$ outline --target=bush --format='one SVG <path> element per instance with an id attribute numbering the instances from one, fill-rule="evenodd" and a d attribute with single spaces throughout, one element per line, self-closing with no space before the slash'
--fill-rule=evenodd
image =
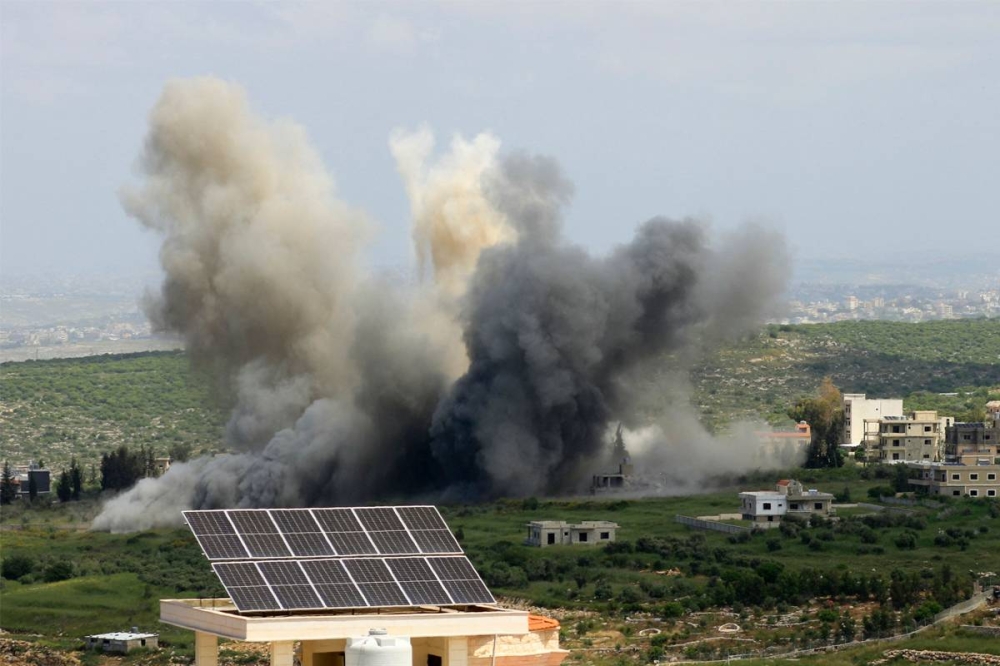
<path id="1" fill-rule="evenodd" d="M 897 536 L 894 540 L 896 547 L 902 550 L 912 550 L 916 548 L 917 536 L 914 532 L 908 531 Z"/>
<path id="2" fill-rule="evenodd" d="M 868 498 L 877 499 L 882 496 L 892 497 L 895 495 L 895 491 L 890 486 L 876 486 L 869 489 L 867 492 Z"/>
<path id="3" fill-rule="evenodd" d="M 72 562 L 61 560 L 49 565 L 44 571 L 44 582 L 57 582 L 68 579 L 73 577 L 74 574 Z"/>
<path id="4" fill-rule="evenodd" d="M 16 580 L 31 573 L 34 567 L 34 563 L 32 559 L 26 556 L 15 554 L 4 559 L 0 568 L 0 573 L 4 579 Z"/>
<path id="5" fill-rule="evenodd" d="M 780 540 L 776 538 L 771 538 L 766 541 L 766 545 L 769 552 L 773 552 L 781 550 L 782 546 Z"/>

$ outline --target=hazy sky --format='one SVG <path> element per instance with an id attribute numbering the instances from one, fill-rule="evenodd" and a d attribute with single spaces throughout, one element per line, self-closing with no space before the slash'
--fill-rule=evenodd
<path id="1" fill-rule="evenodd" d="M 16 2 L 1 0 L 0 268 L 4 273 L 130 271 L 155 268 L 157 239 L 123 215 L 116 191 L 132 179 L 150 108 L 167 78 L 211 74 L 242 83 L 257 110 L 270 117 L 289 117 L 306 127 L 346 201 L 369 211 L 382 227 L 369 252 L 373 265 L 406 265 L 412 261 L 407 200 L 386 143 L 393 128 L 428 125 L 443 146 L 453 134 L 492 130 L 508 148 L 555 155 L 577 187 L 567 223 L 569 237 L 599 251 L 628 239 L 637 223 L 656 214 L 705 216 L 721 229 L 747 219 L 764 219 L 784 230 L 801 256 L 882 257 L 913 251 L 947 252 L 949 241 L 996 260 L 1000 230 L 1000 2 L 600 3 L 370 3 Z"/>

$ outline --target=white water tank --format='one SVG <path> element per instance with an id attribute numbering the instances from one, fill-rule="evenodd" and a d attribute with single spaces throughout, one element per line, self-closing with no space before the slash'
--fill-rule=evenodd
<path id="1" fill-rule="evenodd" d="M 345 666 L 412 666 L 412 648 L 408 637 L 389 636 L 384 629 L 371 629 L 368 636 L 357 638 L 348 638 L 345 651 Z"/>

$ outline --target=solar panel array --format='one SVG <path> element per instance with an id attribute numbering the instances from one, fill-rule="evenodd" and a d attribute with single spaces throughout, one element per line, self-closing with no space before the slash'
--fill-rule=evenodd
<path id="1" fill-rule="evenodd" d="M 465 555 L 435 507 L 430 506 L 184 511 L 185 518 L 204 552 L 238 609 L 242 612 L 279 611 L 496 603 L 493 597 Z"/>
<path id="2" fill-rule="evenodd" d="M 211 560 L 256 559 L 303 557 L 360 556 L 438 554 L 461 554 L 462 550 L 436 508 L 432 506 L 301 509 L 264 509 L 187 511 L 183 513 L 206 556 Z"/>

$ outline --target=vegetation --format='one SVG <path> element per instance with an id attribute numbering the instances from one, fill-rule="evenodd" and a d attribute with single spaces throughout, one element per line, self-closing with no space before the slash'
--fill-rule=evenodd
<path id="1" fill-rule="evenodd" d="M 170 455 L 177 460 L 194 453 L 216 450 L 220 447 L 226 415 L 224 406 L 214 399 L 210 379 L 192 369 L 185 355 L 176 351 L 1 364 L 3 399 L 0 408 L 0 446 L 11 463 L 20 464 L 44 458 L 55 475 L 63 469 L 68 469 L 76 456 L 82 479 L 95 486 L 101 455 L 125 445 L 134 450 L 146 445 L 156 456 Z"/>

